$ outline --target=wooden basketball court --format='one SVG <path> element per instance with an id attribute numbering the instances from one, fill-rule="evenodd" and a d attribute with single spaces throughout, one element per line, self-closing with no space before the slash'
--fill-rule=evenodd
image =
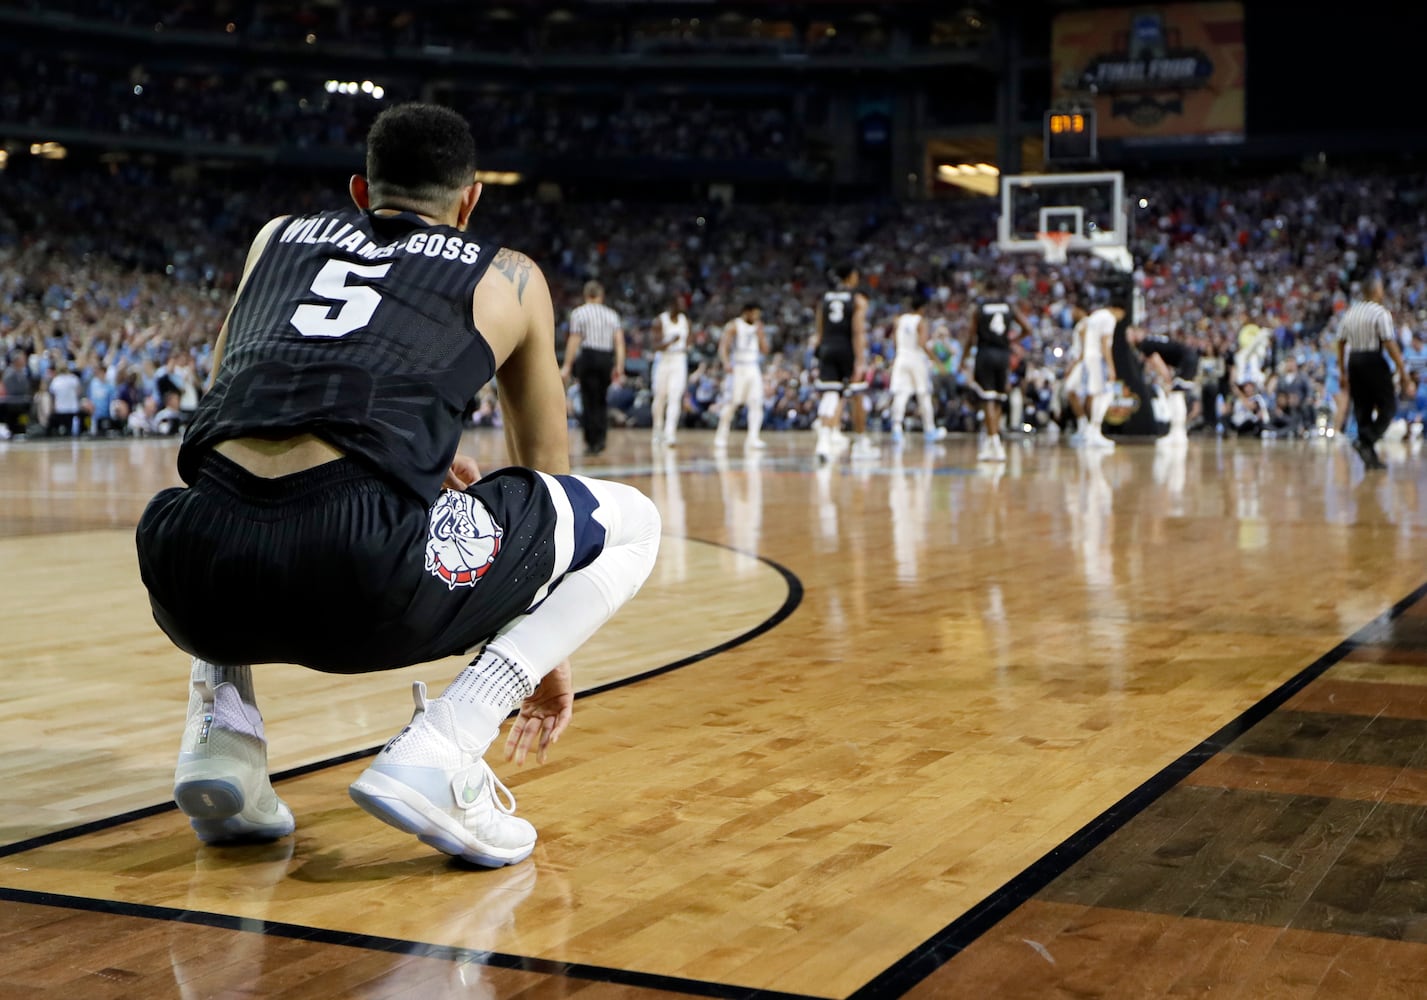
<path id="1" fill-rule="evenodd" d="M 189 667 L 152 623 L 134 563 L 132 529 L 149 495 L 175 480 L 172 442 L 18 442 L 0 446 L 0 563 L 4 568 L 4 665 L 0 686 L 0 997 L 993 997 L 1410 997 L 1427 995 L 1427 497 L 1421 460 L 1400 446 L 1388 471 L 1366 479 L 1352 451 L 1329 444 L 1200 440 L 1178 453 L 1131 445 L 1099 458 L 1048 445 L 1013 445 L 1005 468 L 975 467 L 973 440 L 882 449 L 877 462 L 815 467 L 810 434 L 771 435 L 766 455 L 717 457 L 707 436 L 689 435 L 669 454 L 630 431 L 578 470 L 637 484 L 660 504 L 667 534 L 647 587 L 574 661 L 582 696 L 573 725 L 546 766 L 497 767 L 542 837 L 530 862 L 496 872 L 463 867 L 360 812 L 345 792 L 370 755 L 409 718 L 412 679 L 443 686 L 460 659 L 379 675 L 337 678 L 279 665 L 256 672 L 278 790 L 298 817 L 296 836 L 261 848 L 202 847 L 168 798 Z M 487 468 L 501 462 L 500 436 L 486 432 L 467 443 Z"/>

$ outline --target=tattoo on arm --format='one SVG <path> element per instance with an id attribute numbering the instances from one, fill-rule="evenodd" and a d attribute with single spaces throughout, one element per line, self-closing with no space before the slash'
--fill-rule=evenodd
<path id="1" fill-rule="evenodd" d="M 533 268 L 533 262 L 522 253 L 505 248 L 501 248 L 492 261 L 492 266 L 509 280 L 516 288 L 518 300 L 523 302 L 523 296 Z"/>

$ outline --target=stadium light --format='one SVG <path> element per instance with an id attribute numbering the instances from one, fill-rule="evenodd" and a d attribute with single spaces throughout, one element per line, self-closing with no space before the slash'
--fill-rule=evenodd
<path id="1" fill-rule="evenodd" d="M 942 181 L 982 195 L 995 195 L 999 188 L 999 170 L 995 165 L 983 162 L 972 164 L 968 163 L 954 164 L 939 164 L 936 169 L 937 177 Z"/>
<path id="2" fill-rule="evenodd" d="M 504 186 L 521 183 L 524 179 L 522 174 L 512 171 L 493 171 L 477 170 L 475 174 L 475 180 L 480 183 Z"/>
<path id="3" fill-rule="evenodd" d="M 370 95 L 375 99 L 378 100 L 382 100 L 385 94 L 384 88 L 379 85 L 375 85 Z"/>
<path id="4" fill-rule="evenodd" d="M 324 88 L 328 94 L 335 93 L 337 90 L 339 85 L 338 81 L 329 79 L 325 83 Z"/>
<path id="5" fill-rule="evenodd" d="M 30 147 L 30 154 L 45 159 L 55 160 L 64 159 L 67 155 L 67 148 L 57 142 L 50 141 L 41 143 L 33 143 Z"/>
<path id="6" fill-rule="evenodd" d="M 374 89 L 374 84 L 369 80 L 364 80 L 360 86 L 361 92 L 368 94 L 372 94 Z"/>
<path id="7" fill-rule="evenodd" d="M 0 149 L 0 170 L 4 170 L 8 166 L 9 152 L 4 149 Z"/>

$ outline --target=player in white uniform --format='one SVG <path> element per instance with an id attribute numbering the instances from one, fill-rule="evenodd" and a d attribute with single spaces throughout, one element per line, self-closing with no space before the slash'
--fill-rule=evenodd
<path id="1" fill-rule="evenodd" d="M 1079 397 L 1080 426 L 1077 431 L 1083 444 L 1094 448 L 1111 449 L 1115 446 L 1102 432 L 1102 424 L 1112 398 L 1112 386 L 1116 379 L 1112 348 L 1115 327 L 1125 314 L 1125 310 L 1117 306 L 1106 306 L 1093 310 L 1085 320 L 1081 338 L 1081 356 L 1067 381 L 1067 393 Z"/>
<path id="2" fill-rule="evenodd" d="M 768 352 L 768 342 L 761 319 L 761 309 L 756 303 L 745 304 L 739 317 L 726 324 L 719 345 L 719 355 L 728 376 L 725 398 L 714 443 L 719 448 L 726 447 L 733 418 L 739 406 L 747 406 L 747 429 L 746 448 L 763 448 L 764 444 L 759 436 L 763 419 L 764 399 L 760 356 Z"/>
<path id="3" fill-rule="evenodd" d="M 688 372 L 688 341 L 690 329 L 688 317 L 677 297 L 666 311 L 655 319 L 652 338 L 656 351 L 652 377 L 653 395 L 651 406 L 651 417 L 654 444 L 662 443 L 667 447 L 674 447 L 687 384 Z"/>
<path id="4" fill-rule="evenodd" d="M 895 354 L 891 370 L 890 385 L 893 397 L 891 412 L 893 443 L 902 443 L 905 413 L 908 402 L 915 396 L 920 410 L 924 437 L 927 442 L 933 442 L 945 436 L 945 429 L 936 427 L 930 371 L 931 326 L 925 315 L 926 299 L 919 296 L 911 304 L 913 309 L 899 316 L 896 322 L 894 337 Z"/>
<path id="5" fill-rule="evenodd" d="M 1075 427 L 1070 436 L 1069 443 L 1075 447 L 1083 443 L 1083 435 L 1087 422 L 1086 399 L 1080 394 L 1081 366 L 1085 331 L 1088 314 L 1076 305 L 1072 311 L 1075 321 L 1071 335 L 1071 342 L 1067 356 L 1068 365 L 1062 385 L 1063 403 L 1070 411 L 1075 421 Z"/>

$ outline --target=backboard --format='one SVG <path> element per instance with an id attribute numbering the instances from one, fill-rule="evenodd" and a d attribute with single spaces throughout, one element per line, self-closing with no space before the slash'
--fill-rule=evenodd
<path id="1" fill-rule="evenodd" d="M 1070 233 L 1069 249 L 1095 252 L 1097 256 L 1116 262 L 1124 255 L 1120 252 L 1128 244 L 1128 215 L 1125 209 L 1123 172 L 1111 172 L 1007 175 L 1001 178 L 1001 212 L 999 220 L 998 243 L 1002 250 L 1013 252 L 1042 252 L 1043 243 L 1037 234 L 1051 232 Z"/>

